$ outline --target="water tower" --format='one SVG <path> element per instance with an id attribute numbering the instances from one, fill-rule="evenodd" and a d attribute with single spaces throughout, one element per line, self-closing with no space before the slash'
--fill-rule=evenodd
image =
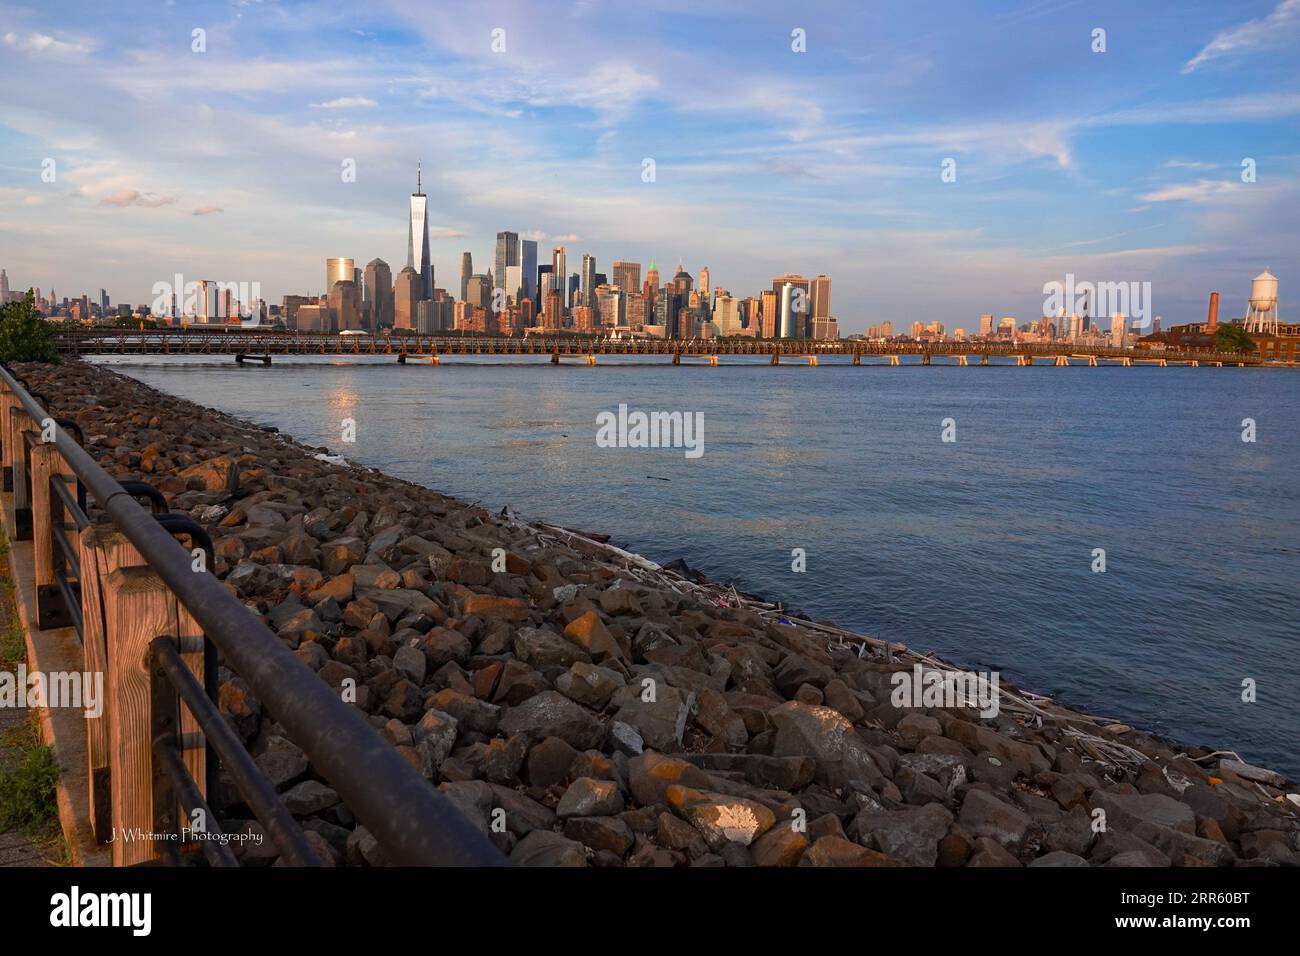
<path id="1" fill-rule="evenodd" d="M 1267 270 L 1253 279 L 1246 318 L 1245 329 L 1247 333 L 1255 333 L 1267 335 L 1278 335 L 1278 279 Z"/>

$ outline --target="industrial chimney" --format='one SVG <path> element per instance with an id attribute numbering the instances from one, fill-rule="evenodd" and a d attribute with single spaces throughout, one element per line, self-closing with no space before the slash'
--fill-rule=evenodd
<path id="1" fill-rule="evenodd" d="M 1215 291 L 1210 294 L 1208 317 L 1206 327 L 1207 332 L 1213 333 L 1217 327 L 1219 304 L 1219 292 Z"/>

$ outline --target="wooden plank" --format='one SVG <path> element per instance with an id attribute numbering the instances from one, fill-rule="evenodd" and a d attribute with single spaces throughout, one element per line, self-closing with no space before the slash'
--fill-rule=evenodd
<path id="1" fill-rule="evenodd" d="M 103 595 L 109 570 L 123 562 L 112 557 L 111 550 L 128 544 L 124 536 L 112 529 L 89 527 L 79 537 L 81 607 L 83 620 L 82 638 L 84 670 L 91 674 L 103 673 L 105 688 L 112 685 L 107 655 Z M 112 712 L 106 701 L 99 718 L 87 718 L 87 747 L 92 825 L 98 841 L 106 844 L 112 837 L 109 744 L 109 728 Z M 117 539 L 116 545 L 104 540 L 111 535 Z M 125 562 L 134 565 L 138 559 Z"/>
<path id="2" fill-rule="evenodd" d="M 71 473 L 64 463 L 54 443 L 42 443 L 32 450 L 32 496 L 34 575 L 37 588 L 56 585 L 54 573 L 54 549 L 50 484 L 51 475 Z"/>
<path id="3" fill-rule="evenodd" d="M 10 436 L 11 426 L 11 414 L 10 409 L 16 405 L 17 401 L 15 394 L 6 385 L 0 392 L 0 467 L 3 467 L 5 475 L 12 475 L 12 463 L 13 443 Z M 7 482 L 5 490 L 12 491 L 12 485 Z"/>
<path id="4" fill-rule="evenodd" d="M 123 567 L 110 572 L 104 594 L 110 664 L 108 697 L 111 776 L 110 784 L 114 838 L 112 842 L 114 866 L 127 866 L 154 861 L 160 855 L 149 835 L 155 832 L 154 775 L 152 752 L 152 686 L 147 647 L 154 638 L 167 633 L 174 624 L 170 595 L 162 581 L 148 567 Z"/>

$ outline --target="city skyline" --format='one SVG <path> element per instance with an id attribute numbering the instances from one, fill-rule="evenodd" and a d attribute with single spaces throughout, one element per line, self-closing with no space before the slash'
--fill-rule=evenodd
<path id="1" fill-rule="evenodd" d="M 265 300 L 317 290 L 323 257 L 380 258 L 396 270 L 408 260 L 398 219 L 416 159 L 423 157 L 432 271 L 453 295 L 462 251 L 494 267 L 493 237 L 505 227 L 548 250 L 563 245 L 575 264 L 589 253 L 607 275 L 614 260 L 710 269 L 715 283 L 739 296 L 758 294 L 777 274 L 834 275 L 836 315 L 844 334 L 921 319 L 971 327 L 981 312 L 1036 318 L 1044 284 L 1071 273 L 1095 280 L 1151 281 L 1165 326 L 1202 319 L 1207 292 L 1222 290 L 1225 319 L 1242 314 L 1251 277 L 1267 266 L 1281 275 L 1300 249 L 1300 226 L 1273 214 L 1298 200 L 1300 90 L 1295 80 L 1300 1 L 1236 5 L 1190 4 L 1177 20 L 1117 4 L 1022 4 L 997 15 L 942 4 L 946 25 L 929 30 L 899 4 L 868 12 L 823 3 L 795 16 L 772 5 L 706 14 L 651 3 L 639 42 L 587 61 L 540 41 L 537 11 L 511 5 L 451 5 L 425 16 L 415 4 L 393 3 L 362 12 L 331 3 L 209 5 L 113 15 L 75 2 L 56 12 L 9 6 L 0 74 L 11 97 L 0 133 L 9 160 L 0 171 L 0 256 L 14 288 L 38 285 L 77 294 L 109 286 L 115 301 L 150 302 L 152 284 L 175 274 L 260 282 Z M 563 12 L 565 32 L 583 34 L 593 49 L 629 28 L 629 13 L 578 6 Z M 806 53 L 792 50 L 792 30 L 806 31 Z M 1094 29 L 1105 29 L 1105 52 L 1092 52 Z M 193 29 L 204 29 L 205 51 L 192 52 Z M 954 159 L 955 182 L 942 181 L 944 160 Z M 491 48 L 495 28 L 505 29 L 503 52 Z M 1254 162 L 1255 182 L 1242 182 L 1244 160 Z M 654 182 L 644 182 L 644 159 L 654 159 Z M 55 179 L 42 181 L 45 160 L 54 160 Z"/>

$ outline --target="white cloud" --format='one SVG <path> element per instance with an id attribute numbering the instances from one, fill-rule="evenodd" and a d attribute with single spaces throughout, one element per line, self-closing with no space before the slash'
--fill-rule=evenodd
<path id="1" fill-rule="evenodd" d="M 320 103 L 311 104 L 313 108 L 326 109 L 368 108 L 377 106 L 377 102 L 370 98 L 359 96 L 352 97 L 342 97 Z"/>
<path id="2" fill-rule="evenodd" d="M 122 208 L 130 206 L 139 206 L 152 208 L 175 203 L 175 197 L 161 196 L 151 193 L 143 193 L 137 190 L 127 189 L 121 189 L 100 200 L 99 205 L 107 205 Z"/>
<path id="3" fill-rule="evenodd" d="M 1284 0 L 1267 16 L 1254 19 L 1234 28 L 1220 32 L 1190 60 L 1181 69 L 1184 74 L 1192 72 L 1202 65 L 1219 57 L 1246 52 L 1262 47 L 1283 43 L 1288 29 L 1300 23 L 1300 0 Z"/>
<path id="4" fill-rule="evenodd" d="M 15 49 L 32 54 L 46 54 L 56 56 L 66 56 L 87 54 L 95 47 L 89 42 L 59 40 L 51 36 L 35 32 L 23 36 L 11 31 L 3 36 L 4 44 Z"/>
<path id="5" fill-rule="evenodd" d="M 223 213 L 225 209 L 215 206 L 209 205 L 196 208 L 192 212 L 192 216 L 200 216 L 218 213 Z"/>
<path id="6" fill-rule="evenodd" d="M 1146 202 L 1157 202 L 1180 201 L 1203 202 L 1239 190 L 1243 184 L 1229 181 L 1213 180 L 1200 180 L 1196 183 L 1170 186 L 1143 195 L 1139 198 Z"/>

